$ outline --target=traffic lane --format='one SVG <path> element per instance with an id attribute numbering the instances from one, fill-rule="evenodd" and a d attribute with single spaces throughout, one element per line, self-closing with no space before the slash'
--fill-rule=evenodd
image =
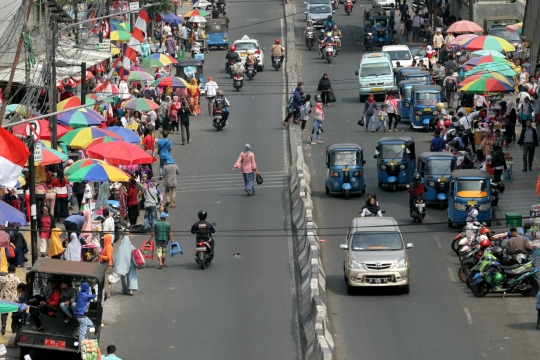
<path id="1" fill-rule="evenodd" d="M 283 129 L 279 123 L 264 121 L 267 114 L 273 114 L 282 107 L 282 88 L 273 95 L 256 83 L 283 83 L 282 72 L 261 72 L 237 94 L 232 94 L 232 80 L 223 72 L 225 51 L 212 51 L 205 62 L 205 76 L 213 75 L 218 84 L 232 104 L 229 125 L 221 132 L 216 132 L 207 113 L 205 98 L 201 99 L 204 116 L 191 117 L 192 143 L 181 147 L 180 136 L 175 134 L 169 137 L 173 143 L 173 156 L 180 169 L 177 208 L 170 209 L 172 229 L 181 242 L 185 255 L 167 260 L 169 267 L 157 271 L 155 261 L 150 269 L 139 272 L 141 290 L 132 298 L 138 305 L 122 309 L 117 328 L 150 328 L 158 341 L 149 348 L 144 333 L 134 333 L 129 336 L 112 331 L 106 334 L 129 350 L 129 356 L 142 357 L 159 356 L 170 358 L 180 350 L 188 358 L 268 358 L 278 356 L 282 358 L 296 358 L 298 335 L 292 290 L 287 237 L 282 234 L 267 237 L 249 229 L 282 229 L 286 227 L 287 193 L 283 146 Z M 216 248 L 217 256 L 209 269 L 202 271 L 194 262 L 194 237 L 187 233 L 201 208 L 209 212 L 209 221 L 217 221 Z M 229 174 L 231 169 L 245 143 L 250 143 L 266 183 L 256 187 L 258 195 L 246 197 L 241 173 Z M 242 16 L 252 17 L 260 11 L 270 18 L 280 18 L 283 10 L 279 4 L 263 3 L 256 8 L 242 8 Z M 270 44 L 281 29 L 281 21 L 260 24 L 256 29 L 269 35 L 258 39 L 262 45 Z M 237 32 L 232 25 L 230 40 L 239 39 L 247 32 L 245 28 Z M 235 24 L 239 8 L 231 4 L 231 24 Z M 145 312 L 141 308 L 160 309 Z"/>

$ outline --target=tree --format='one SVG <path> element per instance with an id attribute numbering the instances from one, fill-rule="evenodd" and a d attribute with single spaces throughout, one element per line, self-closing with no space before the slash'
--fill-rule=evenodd
<path id="1" fill-rule="evenodd" d="M 173 7 L 172 0 L 142 0 L 144 1 L 140 1 L 144 4 L 156 4 L 147 10 L 149 14 L 155 14 L 172 11 Z"/>

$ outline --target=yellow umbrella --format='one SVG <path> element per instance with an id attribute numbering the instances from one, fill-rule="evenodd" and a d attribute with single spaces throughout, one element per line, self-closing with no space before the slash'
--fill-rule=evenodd
<path id="1" fill-rule="evenodd" d="M 117 55 L 121 53 L 121 51 L 116 45 L 112 44 L 111 45 L 111 52 L 113 55 Z"/>
<path id="2" fill-rule="evenodd" d="M 113 30 L 110 34 L 110 40 L 117 41 L 128 41 L 131 39 L 131 35 L 129 32 L 118 30 L 114 31 Z"/>

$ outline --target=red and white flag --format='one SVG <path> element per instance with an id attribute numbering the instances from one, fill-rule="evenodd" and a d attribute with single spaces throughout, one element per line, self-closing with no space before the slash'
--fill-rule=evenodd
<path id="1" fill-rule="evenodd" d="M 136 59 L 136 52 L 141 52 L 141 48 L 140 44 L 144 41 L 144 35 L 147 30 L 147 24 L 150 20 L 146 12 L 143 8 L 139 13 L 134 29 L 132 30 L 132 34 L 131 38 L 128 43 L 124 55 L 126 57 L 133 61 L 137 60 Z"/>
<path id="2" fill-rule="evenodd" d="M 9 188 L 14 187 L 20 174 L 30 155 L 30 152 L 23 142 L 5 129 L 0 127 L 0 170 L 0 185 Z"/>

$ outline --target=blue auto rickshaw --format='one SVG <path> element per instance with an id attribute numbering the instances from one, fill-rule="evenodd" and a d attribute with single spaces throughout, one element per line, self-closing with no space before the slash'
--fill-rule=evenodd
<path id="1" fill-rule="evenodd" d="M 416 80 L 421 82 L 426 83 L 426 85 L 430 84 L 431 80 L 430 72 L 426 71 L 413 71 L 409 72 L 403 73 L 402 80 Z"/>
<path id="2" fill-rule="evenodd" d="M 414 110 L 414 114 L 410 114 L 411 121 L 410 125 L 411 129 L 423 129 L 428 133 L 430 129 L 430 122 L 437 117 L 437 103 L 442 102 L 441 87 L 437 85 L 417 85 L 412 87 L 411 91 L 412 93 L 412 105 L 411 110 Z"/>
<path id="3" fill-rule="evenodd" d="M 176 65 L 176 76 L 183 79 L 189 83 L 191 79 L 196 78 L 199 84 L 199 90 L 201 94 L 205 94 L 204 88 L 205 84 L 205 80 L 203 70 L 203 61 L 197 60 L 189 59 L 191 60 L 183 60 L 179 61 Z"/>
<path id="4" fill-rule="evenodd" d="M 452 171 L 448 193 L 448 205 L 447 214 L 449 227 L 455 226 L 463 226 L 466 222 L 470 206 L 474 206 L 478 211 L 477 220 L 491 226 L 492 215 L 490 174 L 485 171 L 470 169 L 464 170 L 456 170 Z"/>
<path id="5" fill-rule="evenodd" d="M 344 193 L 345 199 L 350 199 L 350 192 L 358 192 L 365 193 L 366 186 L 365 181 L 365 177 L 363 171 L 363 166 L 366 162 L 363 158 L 363 151 L 360 145 L 352 143 L 341 143 L 329 145 L 326 150 L 326 158 L 327 172 L 325 178 L 325 188 L 326 194 L 333 192 L 337 192 Z"/>
<path id="6" fill-rule="evenodd" d="M 457 161 L 455 156 L 449 152 L 424 152 L 417 157 L 417 172 L 421 175 L 423 184 L 424 184 L 427 190 L 424 194 L 424 200 L 427 202 L 433 202 L 438 203 L 440 209 L 444 210 L 447 204 L 448 196 L 447 198 L 450 181 L 450 176 L 453 170 L 457 169 Z"/>
<path id="7" fill-rule="evenodd" d="M 385 15 L 380 15 L 378 16 L 373 16 L 371 21 L 373 25 L 374 31 L 373 36 L 374 34 L 374 45 L 381 46 L 381 47 L 385 44 L 393 44 L 393 31 L 390 27 L 390 17 Z"/>
<path id="8" fill-rule="evenodd" d="M 205 29 L 207 37 L 207 44 L 208 48 L 212 47 L 216 47 L 220 50 L 220 47 L 229 48 L 229 39 L 227 23 L 226 19 L 210 19 L 212 20 L 207 20 Z"/>
<path id="9" fill-rule="evenodd" d="M 398 83 L 404 80 L 406 80 L 404 76 L 408 73 L 414 73 L 423 71 L 419 68 L 415 67 L 399 67 L 393 70 L 396 74 L 396 83 Z"/>
<path id="10" fill-rule="evenodd" d="M 396 191 L 398 185 L 407 185 L 411 182 L 416 169 L 416 160 L 414 139 L 404 136 L 396 137 L 384 137 L 380 139 L 376 148 L 374 157 L 377 159 L 378 186 L 387 185 L 392 192 Z"/>
<path id="11" fill-rule="evenodd" d="M 401 119 L 400 121 L 409 120 L 410 122 L 410 113 L 412 98 L 412 86 L 417 85 L 425 85 L 421 82 L 416 80 L 404 80 L 400 82 L 399 81 L 398 85 L 401 95 L 401 100 L 398 104 L 398 112 Z"/>

